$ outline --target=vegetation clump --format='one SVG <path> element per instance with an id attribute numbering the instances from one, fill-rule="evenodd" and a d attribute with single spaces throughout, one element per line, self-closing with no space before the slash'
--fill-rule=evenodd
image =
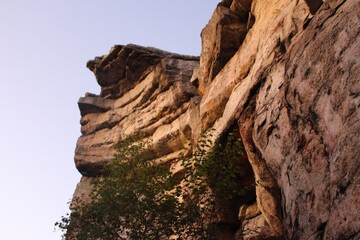
<path id="1" fill-rule="evenodd" d="M 217 141 L 215 145 L 210 139 L 211 133 L 203 134 L 197 145 L 191 153 L 186 156 L 179 156 L 183 169 L 177 174 L 171 173 L 168 165 L 155 163 L 151 160 L 156 159 L 155 148 L 151 142 L 142 140 L 138 137 L 129 137 L 115 145 L 116 153 L 112 161 L 104 168 L 102 176 L 94 179 L 92 183 L 93 190 L 90 194 L 90 202 L 85 202 L 81 199 L 74 199 L 71 213 L 55 224 L 59 228 L 64 231 L 64 238 L 81 240 L 102 239 L 107 240 L 124 239 L 143 240 L 168 239 L 172 237 L 176 239 L 212 239 L 213 234 L 208 220 L 214 212 L 215 200 L 219 196 L 226 201 L 244 197 L 248 190 L 239 183 L 238 178 L 242 170 L 237 164 L 237 160 L 245 154 L 241 141 L 230 134 L 222 144 Z"/>

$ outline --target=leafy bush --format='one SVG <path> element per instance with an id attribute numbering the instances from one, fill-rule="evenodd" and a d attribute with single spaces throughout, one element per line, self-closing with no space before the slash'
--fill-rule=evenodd
<path id="1" fill-rule="evenodd" d="M 247 159 L 243 145 L 240 139 L 236 136 L 235 132 L 230 132 L 222 139 L 217 140 L 215 144 L 210 140 L 212 136 L 211 131 L 202 134 L 200 139 L 197 144 L 196 149 L 190 157 L 183 158 L 183 165 L 187 173 L 186 178 L 191 179 L 190 181 L 201 193 L 208 187 L 210 188 L 213 195 L 220 198 L 219 200 L 231 200 L 242 197 L 248 193 L 249 189 L 244 187 L 240 178 L 239 178 L 244 170 L 238 160 Z"/>
<path id="2" fill-rule="evenodd" d="M 149 141 L 142 141 L 135 137 L 130 137 L 115 145 L 117 152 L 112 160 L 105 168 L 102 176 L 97 178 L 92 182 L 93 190 L 90 196 L 91 201 L 87 204 L 80 199 L 74 199 L 72 213 L 62 218 L 61 222 L 54 224 L 65 232 L 64 237 L 70 239 L 86 240 L 97 239 L 127 239 L 142 240 L 167 239 L 171 236 L 175 236 L 179 239 L 211 239 L 212 234 L 209 227 L 209 222 L 205 221 L 213 213 L 214 199 L 220 196 L 226 199 L 235 199 L 247 194 L 237 180 L 237 175 L 242 171 L 236 164 L 237 159 L 244 156 L 243 146 L 239 140 L 230 134 L 223 144 L 218 144 L 209 151 L 213 145 L 210 133 L 203 135 L 198 144 L 189 156 L 182 156 L 178 159 L 182 162 L 183 169 L 180 174 L 173 175 L 166 164 L 156 164 L 152 161 L 156 156 L 152 149 L 155 149 Z"/>
<path id="3" fill-rule="evenodd" d="M 211 130 L 202 134 L 199 141 L 191 155 L 183 158 L 182 160 L 185 172 L 186 186 L 188 190 L 188 194 L 198 199 L 199 206 L 201 207 L 201 217 L 207 221 L 205 223 L 207 235 L 216 239 L 221 239 L 221 234 L 226 224 L 234 233 L 240 224 L 238 217 L 238 210 L 241 205 L 246 204 L 252 204 L 255 200 L 255 187 L 252 170 L 247 158 L 244 147 L 235 128 L 234 130 L 227 133 L 222 137 L 214 142 L 210 141 L 213 137 Z"/>

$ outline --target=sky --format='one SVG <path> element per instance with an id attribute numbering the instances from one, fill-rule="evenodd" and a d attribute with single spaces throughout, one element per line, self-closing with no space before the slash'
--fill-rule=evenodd
<path id="1" fill-rule="evenodd" d="M 69 211 L 67 203 L 71 198 L 76 185 L 81 176 L 75 168 L 73 160 L 76 141 L 80 134 L 80 115 L 76 101 L 87 92 L 99 93 L 100 89 L 92 73 L 85 67 L 88 60 L 107 53 L 113 45 L 131 43 L 159 48 L 165 50 L 182 54 L 199 55 L 201 50 L 200 32 L 208 21 L 219 0 L 136 0 L 0 0 L 0 144 L 0 240 L 60 240 L 61 232 L 54 232 L 54 224 L 63 215 Z"/>

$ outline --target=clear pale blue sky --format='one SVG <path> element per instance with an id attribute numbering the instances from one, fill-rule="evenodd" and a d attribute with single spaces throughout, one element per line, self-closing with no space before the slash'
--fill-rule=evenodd
<path id="1" fill-rule="evenodd" d="M 60 239 L 60 232 L 53 233 L 53 223 L 69 210 L 67 204 L 81 176 L 74 167 L 73 158 L 76 141 L 80 134 L 79 113 L 76 100 L 87 91 L 99 94 L 99 88 L 93 75 L 85 66 L 86 62 L 96 56 L 106 54 L 112 45 L 132 43 L 159 48 L 179 53 L 195 55 L 200 55 L 200 31 L 208 21 L 216 5 L 221 0 L 136 0 L 0 0 L 0 81 L 1 85 L 0 104 L 0 157 L 1 163 L 0 184 L 0 240 L 45 240 Z"/>

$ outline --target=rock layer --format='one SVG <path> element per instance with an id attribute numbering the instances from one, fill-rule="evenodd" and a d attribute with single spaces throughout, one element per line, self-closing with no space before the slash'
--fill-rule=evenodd
<path id="1" fill-rule="evenodd" d="M 189 82 L 194 68 L 198 66 L 198 58 L 173 54 L 155 49 L 131 45 L 126 46 L 116 46 L 111 49 L 109 54 L 88 62 L 87 66 L 93 71 L 102 88 L 100 96 L 89 94 L 79 99 L 79 107 L 82 115 L 81 122 L 81 131 L 82 135 L 78 140 L 75 155 L 75 162 L 78 169 L 84 176 L 94 176 L 99 174 L 102 166 L 110 160 L 114 153 L 112 145 L 126 136 L 143 132 L 144 136 L 159 141 L 164 141 L 163 150 L 164 157 L 168 154 L 178 151 L 191 139 L 187 132 L 190 119 L 188 115 L 188 108 L 199 101 L 197 92 L 194 86 Z"/>
<path id="2" fill-rule="evenodd" d="M 223 0 L 217 7 L 209 23 L 202 32 L 202 52 L 200 58 L 178 55 L 151 48 L 145 48 L 133 45 L 113 47 L 109 54 L 88 62 L 88 68 L 93 71 L 101 88 L 101 95 L 88 94 L 79 100 L 82 136 L 78 140 L 75 156 L 76 166 L 85 178 L 79 184 L 77 193 L 86 191 L 89 177 L 96 176 L 113 155 L 112 144 L 127 135 L 140 132 L 155 142 L 162 142 L 158 156 L 161 161 L 172 161 L 177 157 L 183 146 L 196 142 L 203 130 L 215 129 L 214 138 L 219 137 L 233 127 L 237 126 L 255 177 L 256 189 L 256 203 L 242 206 L 231 216 L 238 216 L 242 224 L 236 233 L 224 232 L 219 239 L 360 239 L 360 185 L 359 181 L 360 129 L 360 65 L 360 2 L 349 0 L 309 1 Z"/>

